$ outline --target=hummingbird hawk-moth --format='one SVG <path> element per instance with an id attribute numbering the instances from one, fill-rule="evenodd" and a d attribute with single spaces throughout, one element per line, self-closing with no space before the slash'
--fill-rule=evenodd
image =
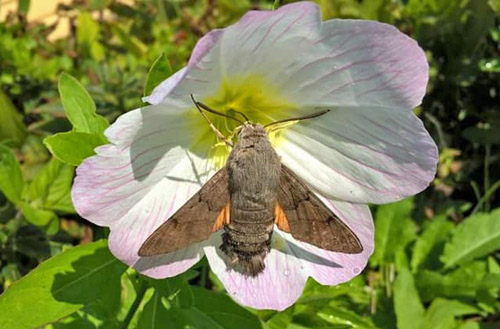
<path id="1" fill-rule="evenodd" d="M 215 174 L 200 190 L 163 224 L 147 238 L 139 250 L 138 256 L 152 256 L 172 252 L 189 246 L 190 244 L 208 239 L 212 233 L 223 229 L 221 250 L 226 255 L 231 266 L 238 268 L 244 275 L 256 276 L 265 269 L 264 260 L 270 250 L 274 224 L 282 231 L 289 233 L 296 239 L 326 250 L 345 253 L 360 253 L 363 248 L 358 238 L 311 190 L 303 181 L 288 168 L 281 163 L 279 157 L 270 142 L 264 126 L 252 123 L 242 114 L 246 118 L 245 122 L 232 118 L 242 123 L 238 139 L 230 153 L 226 165 Z M 193 99 L 202 114 L 200 107 L 214 113 L 226 116 Z M 284 120 L 280 122 L 304 119 L 319 116 L 328 111 L 306 117 Z M 212 129 L 216 129 L 204 114 Z"/>

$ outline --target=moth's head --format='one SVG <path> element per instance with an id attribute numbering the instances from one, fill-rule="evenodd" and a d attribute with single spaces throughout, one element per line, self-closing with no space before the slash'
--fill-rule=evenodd
<path id="1" fill-rule="evenodd" d="M 252 137 L 263 137 L 267 136 L 267 132 L 263 126 L 259 124 L 255 124 L 247 121 L 241 127 L 238 137 L 240 139 Z"/>

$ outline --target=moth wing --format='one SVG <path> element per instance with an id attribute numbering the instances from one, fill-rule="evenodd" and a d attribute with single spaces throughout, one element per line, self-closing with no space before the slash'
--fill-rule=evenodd
<path id="1" fill-rule="evenodd" d="M 173 215 L 164 223 L 155 230 L 146 240 L 140 248 L 138 254 L 140 256 L 152 256 L 172 252 L 186 247 L 193 243 L 202 241 L 208 239 L 213 232 L 223 227 L 223 225 L 229 222 L 229 208 L 230 194 L 228 188 L 228 176 L 226 166 L 220 170 L 190 199 Z"/>
<path id="2" fill-rule="evenodd" d="M 309 189 L 310 188 L 288 168 L 282 164 L 281 170 L 280 183 L 278 191 L 278 202 L 275 213 L 276 217 L 275 221 L 280 229 L 291 234 L 296 239 L 326 250 L 345 253 L 362 253 L 363 247 L 359 239 L 351 229 L 345 224 Z"/>

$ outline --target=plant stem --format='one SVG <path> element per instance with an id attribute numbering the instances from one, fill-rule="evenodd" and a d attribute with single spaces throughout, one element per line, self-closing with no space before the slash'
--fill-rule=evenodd
<path id="1" fill-rule="evenodd" d="M 499 187 L 500 189 L 500 180 L 499 180 L 493 184 L 489 190 L 485 192 L 484 196 L 479 200 L 477 204 L 474 208 L 472 212 L 472 214 L 476 213 L 481 207 L 485 202 L 489 202 L 489 201 L 491 197 L 496 191 Z"/>
<path id="2" fill-rule="evenodd" d="M 146 292 L 147 288 L 146 284 L 142 283 L 141 283 L 137 292 L 136 297 L 133 302 L 121 326 L 120 325 L 120 329 L 127 329 L 130 324 L 130 323 L 142 301 Z"/>
<path id="3" fill-rule="evenodd" d="M 486 152 L 485 156 L 484 169 L 484 190 L 485 196 L 489 189 L 489 169 L 491 153 L 491 145 L 487 144 L 485 147 Z M 485 200 L 484 207 L 484 212 L 488 212 L 490 208 L 489 198 Z"/>
<path id="4" fill-rule="evenodd" d="M 204 288 L 207 288 L 208 269 L 208 264 L 204 264 L 201 269 L 200 276 L 200 286 Z"/>

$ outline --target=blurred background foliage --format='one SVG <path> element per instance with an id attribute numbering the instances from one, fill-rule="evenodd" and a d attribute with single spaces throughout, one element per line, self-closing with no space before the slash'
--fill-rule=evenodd
<path id="1" fill-rule="evenodd" d="M 430 83 L 422 106 L 415 109 L 440 148 L 440 160 L 436 179 L 428 189 L 412 199 L 373 208 L 376 228 L 376 249 L 364 273 L 349 282 L 335 287 L 323 287 L 311 279 L 297 304 L 282 312 L 246 310 L 230 300 L 204 260 L 185 274 L 175 278 L 157 281 L 139 275 L 113 258 L 106 247 L 107 230 L 95 226 L 76 215 L 71 203 L 70 192 L 75 165 L 92 152 L 60 155 L 61 133 L 70 134 L 90 145 L 103 144 L 102 131 L 107 124 L 100 116 L 112 123 L 121 113 L 142 106 L 141 97 L 161 79 L 184 66 L 196 41 L 209 30 L 231 24 L 251 8 L 270 9 L 280 1 L 220 0 L 136 0 L 133 6 L 116 0 L 70 0 L 57 8 L 57 17 L 69 21 L 68 36 L 54 40 L 49 37 L 56 26 L 27 21 L 30 0 L 19 0 L 19 8 L 0 22 L 0 294 L 0 328 L 266 328 L 273 329 L 340 328 L 461 329 L 500 328 L 500 199 L 498 191 L 500 184 L 500 29 L 500 0 L 318 0 L 325 18 L 356 18 L 376 20 L 394 25 L 415 39 L 426 52 L 431 69 Z M 65 103 L 64 89 L 85 98 L 90 115 L 100 128 L 96 132 L 80 131 Z"/>

